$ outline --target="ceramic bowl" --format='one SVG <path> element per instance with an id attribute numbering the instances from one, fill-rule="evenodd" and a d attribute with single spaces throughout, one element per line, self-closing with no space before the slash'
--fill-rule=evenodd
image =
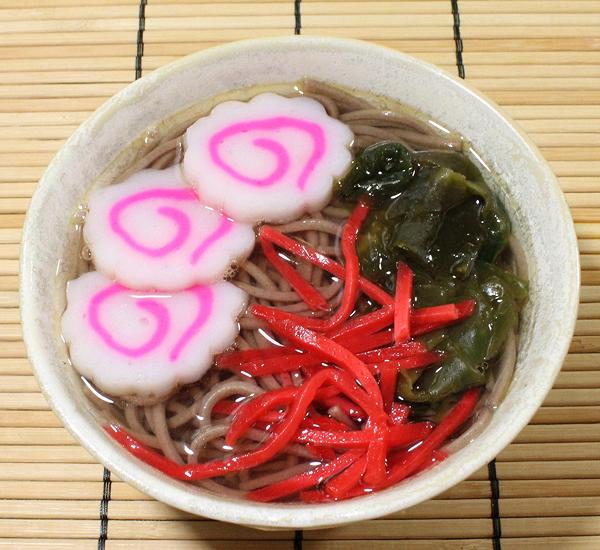
<path id="1" fill-rule="evenodd" d="M 566 355 L 576 319 L 579 283 L 578 253 L 572 220 L 553 173 L 532 142 L 498 107 L 468 85 L 430 64 L 382 47 L 357 41 L 312 37 L 287 37 L 235 43 L 200 52 L 164 67 L 135 82 L 107 102 L 73 134 L 48 167 L 31 202 L 24 230 L 21 266 L 21 303 L 23 330 L 29 356 L 44 395 L 64 424 L 89 452 L 122 479 L 154 498 L 187 512 L 229 522 L 270 529 L 327 527 L 382 516 L 414 505 L 443 492 L 492 460 L 526 425 L 546 397 Z M 294 81 L 307 76 L 397 99 L 423 112 L 469 139 L 488 167 L 501 176 L 495 189 L 508 209 L 517 239 L 521 242 L 527 256 L 531 298 L 522 315 L 516 372 L 508 393 L 485 430 L 473 442 L 436 467 L 385 491 L 356 500 L 327 504 L 261 504 L 220 497 L 169 478 L 138 461 L 112 441 L 100 427 L 85 400 L 80 380 L 66 361 L 66 350 L 59 335 L 59 321 L 64 303 L 65 257 L 69 252 L 73 213 L 89 186 L 101 176 L 107 177 L 119 162 L 125 162 L 120 153 L 143 135 L 144 129 L 223 93 L 256 85 Z"/>

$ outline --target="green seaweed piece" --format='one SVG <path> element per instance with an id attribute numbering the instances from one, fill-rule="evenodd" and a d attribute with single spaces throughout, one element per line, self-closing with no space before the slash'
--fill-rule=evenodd
<path id="1" fill-rule="evenodd" d="M 446 358 L 439 364 L 425 369 L 412 386 L 407 385 L 405 380 L 398 384 L 398 393 L 404 399 L 416 402 L 435 402 L 472 387 L 486 384 L 490 363 L 496 360 L 510 333 L 517 327 L 519 310 L 527 295 L 527 286 L 513 275 L 497 266 L 484 262 L 477 262 L 471 279 L 466 283 L 462 298 L 474 298 L 478 306 L 473 316 L 454 326 L 424 339 L 425 343 L 445 352 Z"/>
<path id="2" fill-rule="evenodd" d="M 356 201 L 364 196 L 369 197 L 373 206 L 379 206 L 403 191 L 413 178 L 415 171 L 412 158 L 407 148 L 398 143 L 384 142 L 369 146 L 359 155 L 355 158 L 348 174 L 336 186 L 336 196 L 343 201 Z"/>
<path id="3" fill-rule="evenodd" d="M 486 184 L 479 169 L 466 155 L 455 152 L 423 152 L 411 154 L 401 144 L 383 143 L 369 147 L 356 159 L 352 171 L 337 187 L 337 197 L 347 201 L 355 201 L 367 195 L 370 199 L 373 209 L 360 231 L 357 248 L 363 274 L 393 294 L 398 261 L 407 262 L 414 272 L 414 307 L 425 307 L 472 298 L 478 305 L 473 316 L 454 326 L 426 335 L 422 339 L 428 346 L 445 352 L 445 359 L 440 363 L 424 369 L 411 371 L 399 377 L 398 392 L 400 397 L 414 403 L 426 403 L 435 406 L 468 388 L 486 384 L 490 364 L 496 360 L 508 336 L 517 327 L 519 310 L 527 297 L 527 286 L 511 273 L 494 264 L 506 247 L 511 229 L 510 221 L 502 203 Z"/>

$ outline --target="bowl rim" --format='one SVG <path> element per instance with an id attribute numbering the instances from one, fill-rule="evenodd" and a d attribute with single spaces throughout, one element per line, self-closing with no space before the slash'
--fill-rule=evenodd
<path id="1" fill-rule="evenodd" d="M 429 63 L 389 48 L 358 40 L 313 36 L 287 36 L 252 39 L 229 43 L 191 54 L 158 69 L 129 85 L 113 96 L 80 125 L 53 159 L 42 177 L 30 204 L 23 229 L 20 260 L 20 306 L 25 347 L 43 394 L 66 428 L 95 458 L 125 481 L 158 500 L 185 511 L 213 519 L 267 529 L 319 528 L 376 518 L 417 504 L 439 494 L 458 483 L 489 462 L 525 427 L 542 403 L 561 367 L 568 350 L 577 315 L 580 274 L 576 235 L 570 212 L 556 178 L 537 148 L 513 120 L 497 105 L 464 81 Z M 493 444 L 466 467 L 434 483 L 425 484 L 418 496 L 403 500 L 401 505 L 394 504 L 402 487 L 395 486 L 383 492 L 347 501 L 314 505 L 265 505 L 189 491 L 127 454 L 73 407 L 73 400 L 59 394 L 53 386 L 54 376 L 42 345 L 42 331 L 36 320 L 38 312 L 34 301 L 30 299 L 33 293 L 33 278 L 28 275 L 36 264 L 27 246 L 36 223 L 33 211 L 43 190 L 49 190 L 53 184 L 53 176 L 61 163 L 61 152 L 69 148 L 98 120 L 108 115 L 124 101 L 125 96 L 135 91 L 141 92 L 146 85 L 188 65 L 205 62 L 267 47 L 285 48 L 289 46 L 297 47 L 299 43 L 314 48 L 330 46 L 375 55 L 392 55 L 404 63 L 413 64 L 452 82 L 507 122 L 524 146 L 545 169 L 550 189 L 559 208 L 568 248 L 568 277 L 572 285 L 568 306 L 564 312 L 564 335 L 556 350 L 550 376 L 538 385 L 533 399 L 528 399 L 518 419 L 496 438 Z"/>

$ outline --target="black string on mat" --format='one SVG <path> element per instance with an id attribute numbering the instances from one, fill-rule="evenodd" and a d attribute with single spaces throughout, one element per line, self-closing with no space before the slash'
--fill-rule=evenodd
<path id="1" fill-rule="evenodd" d="M 147 0 L 140 0 L 138 19 L 137 44 L 135 60 L 135 80 L 141 78 L 142 74 L 142 59 L 144 51 L 144 41 L 145 19 L 145 9 L 147 4 Z"/>
<path id="2" fill-rule="evenodd" d="M 497 477 L 496 466 L 496 462 L 494 458 L 488 465 L 488 476 L 490 481 L 491 491 L 491 495 L 490 499 L 491 503 L 491 513 L 493 528 L 493 537 L 492 541 L 493 545 L 493 550 L 501 550 L 501 538 L 502 534 L 501 527 L 501 520 L 499 503 L 500 497 L 500 492 L 499 481 Z"/>
<path id="3" fill-rule="evenodd" d="M 459 77 L 465 79 L 465 69 L 463 61 L 463 43 L 460 28 L 460 15 L 458 3 L 458 0 L 451 0 L 451 6 L 453 18 L 453 30 L 455 46 L 456 62 Z"/>
<path id="4" fill-rule="evenodd" d="M 300 35 L 302 26 L 301 23 L 301 0 L 295 0 L 294 3 L 294 11 L 295 23 L 294 34 L 296 35 Z"/>
<path id="5" fill-rule="evenodd" d="M 296 530 L 294 534 L 293 547 L 294 550 L 302 550 L 303 546 L 303 530 Z"/>
<path id="6" fill-rule="evenodd" d="M 100 506 L 100 531 L 98 539 L 98 550 L 105 550 L 108 528 L 108 506 L 111 496 L 111 476 L 110 471 L 106 468 L 103 469 L 103 491 Z"/>

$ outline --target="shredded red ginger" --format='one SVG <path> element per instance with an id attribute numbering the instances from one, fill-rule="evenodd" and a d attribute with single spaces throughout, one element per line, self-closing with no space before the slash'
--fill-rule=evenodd
<path id="1" fill-rule="evenodd" d="M 312 310 L 325 310 L 328 306 L 315 288 L 276 253 L 276 246 L 321 268 L 345 282 L 341 306 L 327 319 L 308 318 L 272 307 L 254 304 L 250 308 L 251 314 L 267 323 L 270 329 L 289 345 L 265 349 L 237 351 L 221 354 L 216 361 L 217 368 L 256 376 L 302 372 L 304 382 L 298 387 L 290 386 L 264 393 L 242 403 L 223 401 L 215 405 L 215 414 L 234 414 L 225 442 L 231 446 L 255 425 L 271 423 L 272 434 L 259 448 L 230 458 L 190 465 L 180 465 L 143 445 L 118 425 L 110 425 L 107 432 L 139 459 L 176 479 L 195 480 L 216 477 L 265 464 L 292 442 L 308 445 L 323 462 L 304 473 L 247 493 L 249 500 L 268 502 L 297 496 L 305 502 L 326 502 L 345 499 L 386 488 L 444 459 L 441 447 L 470 417 L 479 397 L 479 389 L 469 389 L 436 427 L 431 422 L 410 422 L 411 406 L 394 401 L 399 370 L 421 368 L 440 361 L 443 355 L 427 348 L 413 338 L 464 319 L 474 313 L 475 301 L 412 309 L 412 270 L 403 263 L 399 264 L 395 297 L 361 276 L 355 246 L 360 227 L 368 212 L 368 207 L 361 201 L 346 223 L 342 235 L 343 266 L 309 246 L 266 226 L 261 227 L 260 240 L 267 258 Z M 362 424 L 362 429 L 353 430 L 341 422 L 315 412 L 316 408 L 335 406 Z M 360 292 L 379 303 L 382 308 L 363 315 L 352 316 Z"/>

